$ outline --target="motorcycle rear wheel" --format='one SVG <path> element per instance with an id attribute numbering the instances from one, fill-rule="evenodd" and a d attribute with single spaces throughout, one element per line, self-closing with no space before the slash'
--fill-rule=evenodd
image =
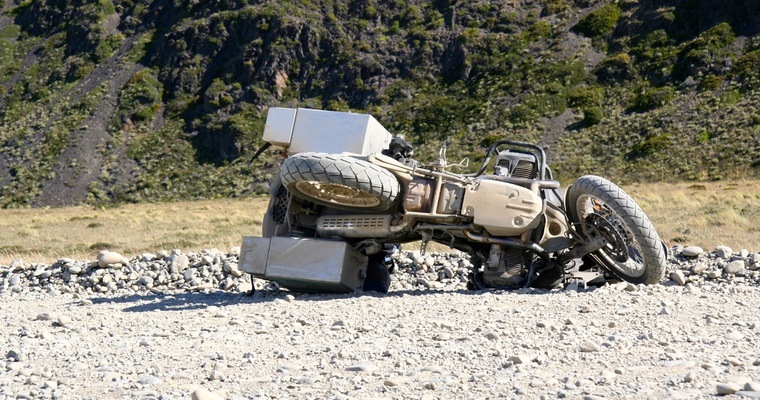
<path id="1" fill-rule="evenodd" d="M 621 279 L 634 284 L 658 284 L 664 277 L 666 266 L 666 251 L 659 236 L 647 216 L 628 194 L 612 182 L 599 176 L 587 175 L 580 178 L 567 189 L 566 206 L 571 221 L 578 225 L 581 234 L 587 234 L 592 230 L 599 232 L 607 239 L 608 245 L 591 254 L 596 261 L 611 273 Z"/>
<path id="2" fill-rule="evenodd" d="M 324 206 L 354 211 L 382 211 L 391 207 L 395 202 L 400 191 L 399 182 L 391 172 L 368 162 L 351 157 L 333 154 L 308 152 L 296 154 L 285 160 L 281 168 L 281 183 L 294 195 Z"/>

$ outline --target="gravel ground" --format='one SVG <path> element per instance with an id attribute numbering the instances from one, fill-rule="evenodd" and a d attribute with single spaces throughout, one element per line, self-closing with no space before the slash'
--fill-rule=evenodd
<path id="1" fill-rule="evenodd" d="M 315 295 L 277 291 L 258 280 L 254 297 L 243 292 L 251 286 L 247 276 L 236 276 L 236 251 L 145 255 L 110 263 L 64 260 L 49 266 L 18 263 L 0 267 L 1 334 L 4 339 L 5 368 L 0 367 L 0 399 L 64 399 L 159 398 L 163 399 L 338 398 L 448 399 L 453 398 L 685 399 L 708 398 L 723 394 L 730 398 L 760 398 L 760 316 L 755 312 L 760 301 L 760 254 L 721 248 L 706 253 L 697 248 L 673 248 L 668 279 L 660 285 L 640 286 L 619 283 L 581 290 L 466 291 L 462 280 L 469 262 L 458 254 L 400 255 L 390 294 Z"/>

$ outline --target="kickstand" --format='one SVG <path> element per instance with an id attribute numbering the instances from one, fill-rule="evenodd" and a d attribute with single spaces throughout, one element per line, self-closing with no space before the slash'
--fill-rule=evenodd
<path id="1" fill-rule="evenodd" d="M 256 290 L 255 286 L 254 279 L 253 275 L 250 275 L 251 289 L 245 294 L 248 296 L 254 297 Z"/>

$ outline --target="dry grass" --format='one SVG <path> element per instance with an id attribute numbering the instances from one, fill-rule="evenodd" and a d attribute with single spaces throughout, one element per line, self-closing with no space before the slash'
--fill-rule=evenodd
<path id="1" fill-rule="evenodd" d="M 669 244 L 697 245 L 711 251 L 716 245 L 727 245 L 735 250 L 746 249 L 753 251 L 760 251 L 760 181 L 733 181 L 735 182 L 666 183 L 630 185 L 624 188 L 644 210 L 654 224 L 662 239 Z"/>
<path id="2" fill-rule="evenodd" d="M 109 249 L 130 256 L 144 252 L 155 252 L 163 249 L 170 250 L 177 248 L 187 252 L 209 248 L 218 248 L 225 251 L 240 244 L 242 236 L 260 234 L 260 224 L 268 200 L 264 198 L 204 201 L 152 204 L 126 205 L 114 208 L 98 209 L 90 207 L 73 207 L 38 209 L 0 210 L 0 264 L 5 264 L 17 258 L 29 262 L 50 262 L 62 257 L 82 259 L 94 259 L 100 249 Z"/>
<path id="3" fill-rule="evenodd" d="M 186 252 L 210 248 L 225 250 L 240 244 L 242 236 L 260 234 L 261 219 L 267 203 L 267 198 L 130 205 L 106 209 L 86 207 L 10 210 L 0 210 L 0 264 L 6 265 L 15 258 L 30 262 L 50 262 L 62 257 L 82 259 L 94 259 L 98 251 L 106 248 L 130 256 L 144 252 L 153 252 L 178 248 Z M 698 245 L 710 251 L 717 245 L 728 245 L 735 249 L 760 250 L 760 180 L 735 183 L 714 182 L 706 183 L 646 184 L 629 185 L 624 188 L 646 212 L 655 225 L 662 238 L 669 244 Z"/>

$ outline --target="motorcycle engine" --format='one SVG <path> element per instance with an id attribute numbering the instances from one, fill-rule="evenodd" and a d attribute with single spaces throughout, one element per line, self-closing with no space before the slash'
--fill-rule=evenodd
<path id="1" fill-rule="evenodd" d="M 527 276 L 527 272 L 524 267 L 523 256 L 521 250 L 514 248 L 507 248 L 497 245 L 492 245 L 489 254 L 488 258 L 485 262 L 483 270 L 483 279 L 489 286 L 496 287 L 504 287 L 515 288 L 523 285 Z"/>
<path id="2" fill-rule="evenodd" d="M 495 169 L 495 175 L 529 179 L 535 179 L 537 175 L 537 164 L 536 157 L 532 154 L 506 150 L 500 152 L 497 157 Z"/>

